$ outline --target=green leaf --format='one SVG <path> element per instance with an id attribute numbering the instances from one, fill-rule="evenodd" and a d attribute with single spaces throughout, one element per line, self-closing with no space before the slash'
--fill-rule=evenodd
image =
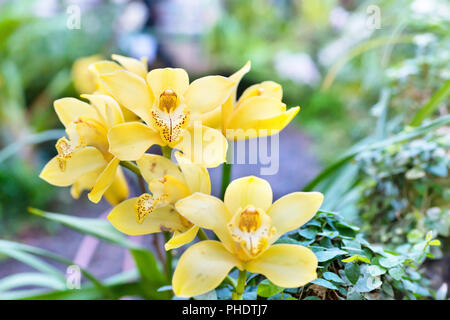
<path id="1" fill-rule="evenodd" d="M 448 173 L 447 164 L 442 162 L 441 163 L 431 166 L 427 168 L 427 171 L 437 176 L 443 177 L 447 177 Z"/>
<path id="2" fill-rule="evenodd" d="M 361 294 L 356 290 L 354 288 L 350 288 L 347 294 L 347 299 L 350 300 L 362 300 L 363 298 Z"/>
<path id="3" fill-rule="evenodd" d="M 441 244 L 440 240 L 436 240 L 438 239 L 434 240 L 433 240 L 428 243 L 429 245 L 434 246 L 440 246 Z"/>
<path id="4" fill-rule="evenodd" d="M 322 227 L 321 223 L 317 220 L 313 219 L 314 220 L 309 220 L 311 221 L 307 222 L 305 226 L 308 227 L 313 226 L 318 227 Z M 316 214 L 320 214 L 321 210 L 318 210 L 320 211 Z"/>
<path id="5" fill-rule="evenodd" d="M 346 223 L 342 221 L 341 221 L 336 224 L 336 225 L 341 227 L 350 229 L 354 231 L 359 231 L 360 229 L 359 227 Z"/>
<path id="6" fill-rule="evenodd" d="M 381 149 L 393 144 L 399 142 L 411 139 L 424 134 L 435 129 L 450 123 L 450 115 L 446 115 L 421 126 L 408 131 L 402 132 L 391 137 L 379 141 L 357 145 L 342 155 L 342 157 L 327 167 L 321 172 L 303 188 L 303 191 L 313 191 L 317 185 L 326 179 L 330 177 L 362 151 Z"/>
<path id="7" fill-rule="evenodd" d="M 247 290 L 244 291 L 243 296 L 243 300 L 257 300 L 257 288 L 253 287 L 254 288 L 248 288 L 247 286 Z M 276 297 L 277 295 L 273 296 L 272 297 Z M 271 297 L 270 297 L 267 299 L 271 299 Z M 279 293 L 278 295 L 280 295 Z"/>
<path id="8" fill-rule="evenodd" d="M 416 114 L 410 123 L 410 126 L 417 126 L 432 113 L 435 111 L 440 104 L 447 96 L 450 92 L 450 80 L 447 80 L 444 84 L 438 91 L 434 93 L 430 100 L 422 107 L 418 110 Z"/>
<path id="9" fill-rule="evenodd" d="M 143 249 L 132 249 L 131 252 L 136 263 L 139 271 L 141 275 L 144 280 L 153 282 L 162 284 L 158 288 L 166 284 L 167 280 L 166 280 L 164 275 L 160 271 L 160 267 L 159 269 L 158 263 L 153 254 L 147 250 Z"/>
<path id="10" fill-rule="evenodd" d="M 371 265 L 367 267 L 367 269 L 368 273 L 372 276 L 378 276 L 382 275 L 386 273 L 386 270 L 376 265 Z"/>
<path id="11" fill-rule="evenodd" d="M 292 244 L 306 246 L 310 245 L 310 244 L 315 240 L 311 239 L 303 241 L 296 240 L 287 236 L 283 236 L 274 243 L 279 244 Z"/>
<path id="12" fill-rule="evenodd" d="M 359 278 L 360 274 L 360 266 L 357 264 L 352 262 L 345 264 L 345 270 L 344 268 L 345 274 L 351 283 L 356 284 Z"/>
<path id="13" fill-rule="evenodd" d="M 168 283 L 168 281 L 163 274 L 159 265 L 151 252 L 130 241 L 122 234 L 113 227 L 108 221 L 94 218 L 85 218 L 69 216 L 61 214 L 46 212 L 38 209 L 28 208 L 31 213 L 41 216 L 53 221 L 58 222 L 82 233 L 88 234 L 98 238 L 126 248 L 130 250 L 142 277 L 144 290 L 149 298 L 156 299 L 170 296 L 170 293 L 164 292 L 158 293 L 156 289 Z"/>
<path id="14" fill-rule="evenodd" d="M 261 281 L 257 288 L 257 295 L 259 296 L 268 298 L 282 292 L 284 288 L 277 286 L 271 282 L 267 279 L 266 279 L 262 281 Z"/>
<path id="15" fill-rule="evenodd" d="M 14 246 L 15 243 L 4 240 L 0 240 L 0 253 L 1 253 L 9 257 L 19 261 L 43 273 L 60 279 L 61 280 L 65 279 L 63 274 L 56 268 L 41 259 Z"/>
<path id="16" fill-rule="evenodd" d="M 156 291 L 160 292 L 167 291 L 171 291 L 173 290 L 172 285 L 167 285 L 163 286 L 157 289 L 159 290 Z"/>
<path id="17" fill-rule="evenodd" d="M 31 266 L 36 267 L 35 261 L 41 261 L 33 258 L 36 258 L 30 255 L 42 256 L 53 260 L 68 266 L 74 265 L 74 262 L 70 260 L 40 248 L 38 248 L 28 245 L 10 241 L 0 240 L 0 247 L 3 252 L 8 252 L 16 255 L 11 257 L 18 259 L 18 256 L 20 261 L 28 264 Z M 92 282 L 96 288 L 100 291 L 107 297 L 112 298 L 111 293 L 108 288 L 103 285 L 99 280 L 86 270 L 83 268 L 79 268 L 82 275 Z M 63 278 L 65 282 L 65 277 L 61 274 L 62 280 Z M 59 271 L 55 276 L 59 276 Z M 22 258 L 26 256 L 26 259 Z M 29 264 L 31 260 L 32 264 Z"/>
<path id="18" fill-rule="evenodd" d="M 355 255 L 352 255 L 351 257 L 343 259 L 341 261 L 346 263 L 350 262 L 357 261 L 357 257 L 359 256 Z"/>
<path id="19" fill-rule="evenodd" d="M 417 229 L 414 229 L 407 233 L 407 239 L 409 243 L 417 243 L 421 241 L 423 241 L 424 233 L 421 231 Z"/>
<path id="20" fill-rule="evenodd" d="M 53 130 L 50 130 L 29 135 L 21 140 L 15 142 L 0 150 L 0 163 L 12 156 L 19 151 L 24 146 L 30 144 L 37 144 L 42 143 L 48 141 L 56 140 L 65 135 L 65 131 L 61 129 L 57 129 Z"/>
<path id="21" fill-rule="evenodd" d="M 319 297 L 315 296 L 308 296 L 303 299 L 301 300 L 321 300 Z"/>
<path id="22" fill-rule="evenodd" d="M 371 263 L 369 258 L 356 254 L 348 258 L 342 260 L 342 262 L 346 262 L 359 261 L 369 264 Z M 362 251 L 361 249 L 360 251 Z"/>
<path id="23" fill-rule="evenodd" d="M 317 231 L 312 228 L 306 228 L 298 231 L 299 235 L 307 239 L 314 239 L 317 233 Z"/>
<path id="24" fill-rule="evenodd" d="M 379 259 L 379 264 L 383 267 L 387 268 L 391 268 L 402 264 L 405 259 L 406 258 L 402 256 L 386 255 L 386 257 L 383 257 Z"/>
<path id="25" fill-rule="evenodd" d="M 379 277 L 373 277 L 366 274 L 362 277 L 360 277 L 355 285 L 354 289 L 359 292 L 361 293 L 370 292 L 378 288 L 382 285 L 382 283 Z"/>
<path id="26" fill-rule="evenodd" d="M 332 272 L 326 272 L 323 274 L 323 278 L 330 281 L 337 283 L 344 283 L 344 281 L 336 274 Z"/>
<path id="27" fill-rule="evenodd" d="M 357 254 L 357 259 L 362 262 L 369 264 L 371 263 L 370 259 L 364 256 L 358 255 Z"/>
<path id="28" fill-rule="evenodd" d="M 351 240 L 345 239 L 342 241 L 344 245 L 344 249 L 345 247 L 347 251 L 349 249 L 354 250 L 361 250 L 361 242 L 355 239 Z"/>
<path id="29" fill-rule="evenodd" d="M 0 292 L 0 300 L 17 300 L 32 296 L 39 295 L 47 291 L 47 289 L 43 289 L 39 288 L 40 289 L 29 289 L 15 290 L 4 292 Z"/>
<path id="30" fill-rule="evenodd" d="M 334 284 L 329 281 L 324 279 L 318 278 L 311 282 L 315 284 L 332 290 L 336 290 L 339 288 L 334 285 Z"/>
<path id="31" fill-rule="evenodd" d="M 141 284 L 142 284 L 142 288 L 145 293 L 146 298 L 151 299 L 167 299 L 171 297 L 171 291 L 159 291 L 157 290 L 165 285 L 169 282 L 161 271 L 162 269 L 155 258 L 152 253 L 147 250 L 143 249 L 130 249 L 142 279 Z"/>
<path id="32" fill-rule="evenodd" d="M 403 269 L 399 267 L 394 267 L 396 268 L 389 269 L 388 272 L 391 277 L 396 280 L 401 280 L 403 275 L 405 273 Z"/>
<path id="33" fill-rule="evenodd" d="M 53 289 L 58 290 L 64 289 L 66 285 L 64 281 L 59 277 L 42 273 L 17 273 L 4 278 L 0 280 L 0 293 L 8 290 L 15 289 L 26 286 L 35 286 Z"/>
<path id="34" fill-rule="evenodd" d="M 339 236 L 339 232 L 337 231 L 332 231 L 326 230 L 328 231 L 323 231 L 319 233 L 318 234 L 318 235 L 323 236 L 328 238 L 333 239 Z"/>
<path id="35" fill-rule="evenodd" d="M 56 213 L 52 213 L 33 208 L 29 208 L 30 213 L 40 216 L 59 223 L 76 230 L 84 234 L 88 234 L 111 243 L 113 243 L 126 248 L 139 248 L 138 245 L 130 241 L 122 234 L 118 231 L 106 220 L 95 218 L 83 218 Z"/>
<path id="36" fill-rule="evenodd" d="M 350 161 L 355 155 L 356 154 L 349 154 L 343 156 L 338 160 L 327 167 L 322 171 L 312 180 L 303 188 L 304 193 L 305 192 L 312 191 L 318 184 L 336 172 L 342 167 Z"/>
<path id="37" fill-rule="evenodd" d="M 384 281 L 381 287 L 381 288 L 388 296 L 393 297 L 394 297 L 394 290 L 392 286 L 386 281 Z"/>
<path id="38" fill-rule="evenodd" d="M 25 293 L 16 298 L 27 300 L 84 300 L 105 299 L 109 299 L 111 296 L 106 295 L 96 287 L 91 285 L 82 285 L 81 289 L 69 289 L 49 292 L 33 293 Z M 137 277 L 137 273 L 136 270 L 131 270 L 111 277 L 105 280 L 105 285 L 116 299 L 126 296 L 145 296 L 142 290 L 142 286 L 140 282 L 135 281 Z"/>
<path id="39" fill-rule="evenodd" d="M 342 255 L 347 254 L 347 252 L 338 248 L 330 248 L 332 249 L 318 251 L 314 252 L 319 262 L 323 262 L 328 261 L 338 256 Z"/>

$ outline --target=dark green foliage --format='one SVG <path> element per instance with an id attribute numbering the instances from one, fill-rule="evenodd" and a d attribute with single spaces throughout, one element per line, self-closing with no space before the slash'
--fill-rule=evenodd
<path id="1" fill-rule="evenodd" d="M 318 278 L 304 287 L 284 290 L 267 280 L 257 281 L 264 278 L 257 276 L 248 281 L 247 289 L 250 293 L 256 290 L 259 299 L 303 299 L 307 300 L 326 299 L 340 300 L 349 299 L 424 299 L 433 297 L 435 293 L 429 289 L 429 281 L 423 277 L 421 266 L 427 257 L 431 257 L 430 246 L 440 245 L 429 234 L 414 245 L 404 245 L 393 250 L 388 250 L 379 245 L 374 245 L 365 240 L 363 235 L 358 228 L 345 222 L 339 215 L 331 212 L 320 211 L 312 220 L 298 230 L 292 232 L 278 240 L 278 243 L 290 243 L 303 245 L 308 247 L 314 251 L 319 261 Z M 217 290 L 219 298 L 227 298 L 230 288 L 227 284 Z"/>
<path id="2" fill-rule="evenodd" d="M 369 151 L 360 154 L 356 159 L 362 181 L 361 186 L 361 196 L 358 202 L 363 231 L 366 231 L 372 241 L 395 244 L 420 242 L 428 231 L 432 230 L 436 236 L 448 237 L 450 229 L 450 213 L 446 204 L 449 200 L 449 187 L 448 172 L 450 164 L 447 153 L 450 146 L 450 137 L 444 127 L 441 132 L 431 133 L 423 137 L 403 144 L 397 143 L 381 150 Z"/>
<path id="3" fill-rule="evenodd" d="M 16 161 L 10 161 L 0 164 L 0 236 L 4 238 L 18 230 L 20 224 L 22 227 L 31 225 L 39 219 L 31 219 L 30 215 L 26 212 L 28 206 L 46 207 L 49 202 L 54 195 L 54 188 L 38 177 L 38 173 L 26 163 L 17 159 Z"/>

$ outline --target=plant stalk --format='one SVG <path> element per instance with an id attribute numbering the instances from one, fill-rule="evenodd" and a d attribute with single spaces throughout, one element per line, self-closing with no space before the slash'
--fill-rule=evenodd
<path id="1" fill-rule="evenodd" d="M 133 163 L 129 161 L 120 161 L 120 165 L 128 169 L 137 175 L 138 177 L 142 175 L 138 166 Z"/>
<path id="2" fill-rule="evenodd" d="M 172 250 L 165 250 L 166 254 L 165 267 L 166 275 L 170 282 L 172 279 L 172 258 L 173 260 Z M 161 148 L 163 156 L 168 159 L 171 160 L 171 156 L 172 150 L 173 149 L 168 146 L 162 146 Z M 163 242 L 167 243 L 169 241 L 171 236 L 169 232 L 164 232 L 164 237 L 165 241 Z"/>
<path id="3" fill-rule="evenodd" d="M 166 253 L 165 266 L 165 270 L 167 278 L 168 278 L 170 282 L 172 278 L 172 258 L 173 258 L 172 254 L 172 250 L 167 250 Z M 168 242 L 170 240 L 171 234 L 168 232 L 164 232 L 165 243 L 166 242 Z"/>
<path id="4" fill-rule="evenodd" d="M 225 191 L 230 182 L 231 178 L 232 165 L 233 164 L 224 162 L 223 165 L 222 172 L 222 176 L 221 195 L 221 199 L 224 199 Z"/>
<path id="5" fill-rule="evenodd" d="M 162 153 L 162 155 L 166 158 L 170 160 L 171 160 L 171 158 L 172 148 L 171 148 L 168 146 L 163 146 L 161 147 Z"/>
<path id="6" fill-rule="evenodd" d="M 209 240 L 209 238 L 205 232 L 202 228 L 200 228 L 197 234 L 197 237 L 200 238 L 198 239 L 202 241 L 206 240 Z"/>
<path id="7" fill-rule="evenodd" d="M 243 299 L 243 295 L 245 288 L 247 274 L 246 270 L 241 271 L 240 269 L 239 272 L 236 288 L 234 293 L 233 291 L 232 299 L 235 300 L 241 300 Z"/>

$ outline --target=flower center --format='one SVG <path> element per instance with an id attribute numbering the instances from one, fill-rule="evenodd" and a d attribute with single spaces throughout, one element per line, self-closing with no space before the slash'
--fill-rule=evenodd
<path id="1" fill-rule="evenodd" d="M 143 223 L 146 216 L 151 213 L 156 209 L 162 207 L 166 205 L 166 201 L 167 195 L 164 194 L 158 197 L 154 197 L 147 193 L 145 193 L 138 197 L 137 201 L 134 207 L 136 214 L 136 220 L 139 224 Z"/>
<path id="2" fill-rule="evenodd" d="M 253 232 L 257 230 L 260 226 L 261 224 L 261 219 L 260 219 L 258 211 L 253 207 L 249 206 L 240 214 L 239 225 L 239 229 L 243 232 Z"/>
<path id="3" fill-rule="evenodd" d="M 65 137 L 61 137 L 57 142 L 55 146 L 58 154 L 57 156 L 57 160 L 59 165 L 60 170 L 64 172 L 66 168 L 66 161 L 71 158 L 75 148 L 71 142 Z"/>
<path id="4" fill-rule="evenodd" d="M 174 91 L 170 89 L 166 89 L 160 96 L 159 105 L 159 109 L 163 111 L 169 113 L 176 109 L 177 103 L 177 99 L 178 99 L 177 95 Z"/>
<path id="5" fill-rule="evenodd" d="M 78 136 L 83 145 L 86 145 L 95 147 L 104 154 L 108 154 L 109 144 L 107 137 L 107 130 L 103 124 L 93 119 L 77 118 L 73 123 Z"/>
<path id="6" fill-rule="evenodd" d="M 185 105 L 180 102 L 176 93 L 170 89 L 166 89 L 160 96 L 158 107 L 154 107 L 151 113 L 154 126 L 159 130 L 162 140 L 171 147 L 173 147 L 179 142 L 182 137 L 184 128 L 186 128 L 189 123 L 189 111 L 185 109 Z"/>
<path id="7" fill-rule="evenodd" d="M 276 228 L 272 227 L 270 217 L 262 210 L 250 205 L 243 210 L 241 209 L 234 215 L 231 221 L 228 225 L 231 235 L 238 245 L 237 248 L 237 253 L 241 259 L 246 260 L 250 259 L 260 254 L 268 245 L 268 240 L 274 233 Z"/>

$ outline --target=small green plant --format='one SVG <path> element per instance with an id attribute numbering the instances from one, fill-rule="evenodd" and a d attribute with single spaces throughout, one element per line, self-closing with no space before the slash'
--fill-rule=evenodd
<path id="1" fill-rule="evenodd" d="M 423 275 L 421 266 L 425 259 L 433 256 L 430 252 L 430 246 L 440 246 L 439 240 L 433 239 L 431 232 L 414 245 L 405 245 L 390 251 L 380 245 L 374 245 L 368 242 L 359 228 L 346 222 L 336 213 L 320 211 L 311 221 L 301 228 L 280 239 L 278 243 L 291 243 L 307 246 L 314 251 L 319 261 L 318 278 L 311 283 L 303 287 L 291 289 L 280 288 L 267 280 L 261 280 L 259 276 L 251 278 L 244 296 L 248 299 L 291 300 L 313 300 L 406 299 L 423 299 L 435 297 L 436 293 L 429 288 L 429 282 Z M 231 292 L 228 284 L 223 284 L 222 288 L 216 291 L 219 299 L 227 299 Z"/>
<path id="2" fill-rule="evenodd" d="M 363 231 L 367 231 L 372 241 L 398 245 L 405 242 L 414 243 L 419 243 L 426 233 L 431 230 L 439 237 L 448 237 L 450 229 L 450 213 L 448 207 L 444 204 L 449 202 L 449 188 L 448 171 L 450 164 L 447 153 L 450 143 L 450 135 L 444 130 L 428 134 L 423 137 L 404 143 L 398 143 L 387 147 L 381 150 L 368 151 L 361 154 L 355 159 L 360 171 L 361 181 L 361 196 L 358 204 Z"/>

